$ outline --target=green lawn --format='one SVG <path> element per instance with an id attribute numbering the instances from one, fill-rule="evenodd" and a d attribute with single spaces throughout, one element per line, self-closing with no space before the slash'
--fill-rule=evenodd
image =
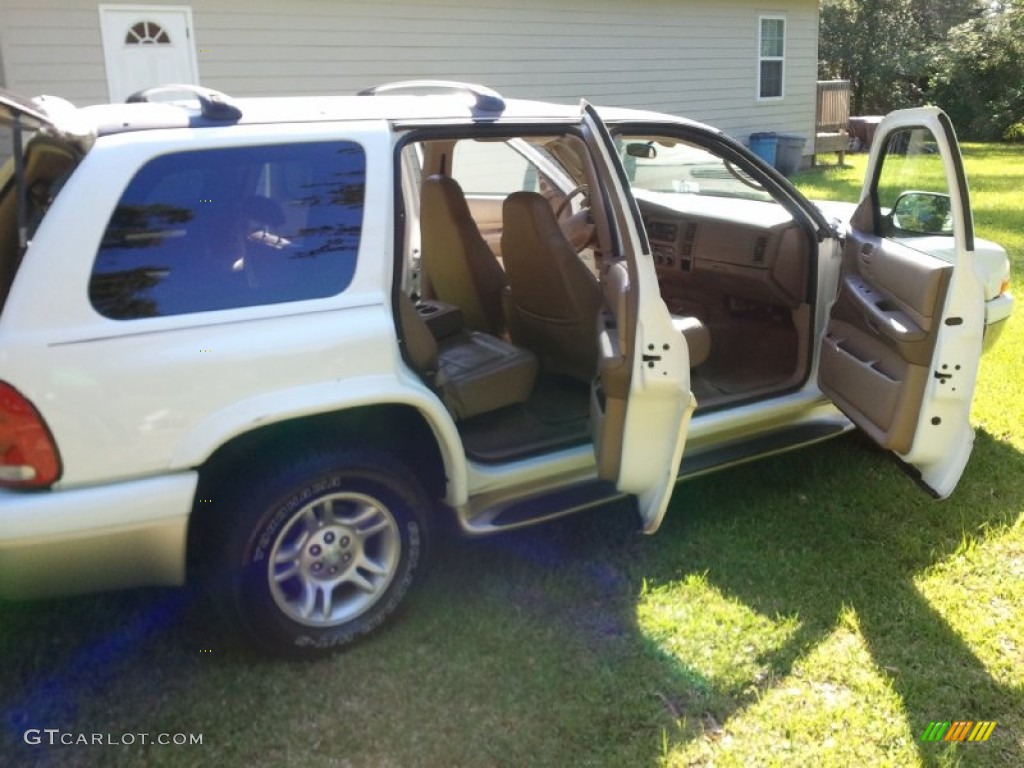
<path id="1" fill-rule="evenodd" d="M 478 542 L 445 540 L 429 577 L 388 630 L 349 652 L 319 664 L 276 663 L 250 657 L 212 636 L 184 591 L 151 590 L 31 604 L 0 604 L 0 765 L 458 766 L 835 766 L 1024 765 L 1024 350 L 1021 312 L 983 363 L 974 413 L 978 433 L 973 456 L 957 493 L 945 502 L 931 502 L 888 459 L 856 436 L 682 484 L 661 533 L 638 538 L 619 508 L 587 514 L 550 526 Z M 1010 248 L 1018 286 L 1024 264 L 1024 149 L 970 144 L 966 152 L 979 234 Z M 19 747 L 24 728 L 58 728 L 89 733 L 202 732 L 202 747 Z M 799 183 L 815 197 L 856 198 L 865 158 L 853 155 L 850 167 L 805 173 Z M 919 741 L 930 720 L 997 720 L 989 742 L 954 746 Z"/>

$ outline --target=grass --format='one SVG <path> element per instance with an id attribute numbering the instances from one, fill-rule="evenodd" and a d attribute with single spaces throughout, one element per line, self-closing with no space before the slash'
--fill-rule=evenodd
<path id="1" fill-rule="evenodd" d="M 388 630 L 344 654 L 318 664 L 275 663 L 251 657 L 213 638 L 184 590 L 148 590 L 27 604 L 0 604 L 0 765 L 617 766 L 875 765 L 1018 766 L 1024 761 L 1024 379 L 1024 330 L 1019 314 L 983 362 L 973 417 L 978 433 L 974 454 L 959 489 L 947 502 L 930 502 L 889 460 L 856 435 L 680 485 L 662 531 L 652 538 L 637 537 L 621 508 L 606 509 L 536 529 L 477 542 L 443 540 L 430 576 Z M 1018 286 L 1024 269 L 1024 150 L 999 146 L 966 146 L 979 234 L 1009 247 Z M 61 728 L 84 733 L 202 732 L 202 747 L 28 747 L 20 742 L 24 728 Z M 931 720 L 994 719 L 999 723 L 987 744 L 923 744 L 919 737 Z M 865 159 L 853 155 L 850 168 L 815 170 L 799 180 L 812 196 L 856 199 Z"/>

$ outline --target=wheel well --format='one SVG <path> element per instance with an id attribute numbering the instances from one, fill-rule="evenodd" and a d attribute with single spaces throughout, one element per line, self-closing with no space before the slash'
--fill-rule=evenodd
<path id="1" fill-rule="evenodd" d="M 255 429 L 234 438 L 218 448 L 199 468 L 199 482 L 189 523 L 188 556 L 190 562 L 197 562 L 206 529 L 203 518 L 207 508 L 199 500 L 210 497 L 209 489 L 242 469 L 262 465 L 270 469 L 274 462 L 297 454 L 313 445 L 335 447 L 347 446 L 386 452 L 394 456 L 414 472 L 430 499 L 437 500 L 445 495 L 446 474 L 437 438 L 421 413 L 412 406 L 389 404 L 362 407 L 284 421 Z"/>

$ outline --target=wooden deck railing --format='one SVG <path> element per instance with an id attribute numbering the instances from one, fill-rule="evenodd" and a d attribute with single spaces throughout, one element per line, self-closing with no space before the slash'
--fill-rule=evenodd
<path id="1" fill-rule="evenodd" d="M 817 81 L 814 155 L 811 162 L 815 162 L 818 153 L 837 152 L 840 164 L 844 163 L 848 140 L 848 127 L 850 107 L 850 80 Z"/>

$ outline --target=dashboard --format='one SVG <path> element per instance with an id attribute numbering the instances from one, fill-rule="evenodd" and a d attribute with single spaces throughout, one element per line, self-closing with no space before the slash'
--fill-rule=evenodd
<path id="1" fill-rule="evenodd" d="M 710 286 L 729 295 L 776 305 L 795 307 L 806 301 L 809 247 L 806 235 L 783 208 L 773 203 L 716 198 L 712 205 L 704 205 L 702 210 L 681 211 L 647 201 L 639 202 L 659 280 L 665 288 Z"/>

